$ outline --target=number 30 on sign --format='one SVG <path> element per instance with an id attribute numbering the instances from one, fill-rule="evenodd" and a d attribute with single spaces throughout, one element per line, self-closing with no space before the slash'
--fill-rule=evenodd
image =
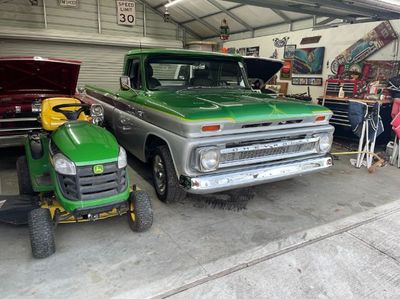
<path id="1" fill-rule="evenodd" d="M 135 25 L 136 18 L 135 15 L 135 2 L 131 0 L 118 0 L 116 1 L 117 5 L 117 24 L 120 25 Z"/>

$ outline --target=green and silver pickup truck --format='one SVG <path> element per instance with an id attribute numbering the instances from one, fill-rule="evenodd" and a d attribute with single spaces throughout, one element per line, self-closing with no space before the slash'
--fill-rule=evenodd
<path id="1" fill-rule="evenodd" d="M 256 185 L 322 170 L 333 165 L 329 154 L 334 128 L 328 123 L 333 112 L 321 106 L 259 93 L 251 89 L 247 79 L 249 72 L 259 73 L 263 71 L 271 78 L 283 64 L 276 60 L 248 58 L 234 55 L 184 50 L 154 49 L 130 50 L 125 57 L 125 62 L 119 90 L 114 91 L 90 85 L 81 90 L 81 97 L 85 102 L 103 104 L 106 124 L 125 148 L 140 160 L 151 163 L 154 185 L 158 197 L 165 202 L 174 202 L 185 196 L 185 192 L 203 194 Z"/>

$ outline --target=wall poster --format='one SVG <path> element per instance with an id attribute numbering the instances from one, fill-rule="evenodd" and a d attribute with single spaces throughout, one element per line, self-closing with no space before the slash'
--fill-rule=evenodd
<path id="1" fill-rule="evenodd" d="M 351 64 L 360 62 L 364 60 L 371 55 L 390 43 L 394 40 L 398 38 L 396 33 L 389 21 L 384 21 L 379 25 L 339 55 L 336 58 L 336 59 L 340 65 L 345 64 Z"/>
<path id="2" fill-rule="evenodd" d="M 296 49 L 295 54 L 293 65 L 293 74 L 322 74 L 323 65 L 324 59 L 325 47 L 318 47 L 316 48 L 310 48 Z"/>

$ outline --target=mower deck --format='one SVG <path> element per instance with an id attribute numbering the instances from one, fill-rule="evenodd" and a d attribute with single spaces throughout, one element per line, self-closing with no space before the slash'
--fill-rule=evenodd
<path id="1" fill-rule="evenodd" d="M 34 204 L 35 200 L 34 197 L 27 195 L 0 195 L 0 222 L 17 225 L 23 225 L 28 223 L 27 217 L 29 212 L 38 207 Z"/>

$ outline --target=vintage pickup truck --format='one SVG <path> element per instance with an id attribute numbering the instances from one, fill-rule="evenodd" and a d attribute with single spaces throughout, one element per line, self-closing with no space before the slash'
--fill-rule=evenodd
<path id="1" fill-rule="evenodd" d="M 4 147 L 22 145 L 26 137 L 29 132 L 42 129 L 38 119 L 41 107 L 41 101 L 46 98 L 55 97 L 74 96 L 81 62 L 77 61 L 57 59 L 49 59 L 36 56 L 37 57 L 0 57 L 0 147 Z"/>
<path id="2" fill-rule="evenodd" d="M 140 160 L 151 163 L 155 190 L 161 201 L 173 202 L 183 197 L 186 193 L 210 193 L 274 181 L 322 170 L 333 165 L 329 154 L 334 129 L 329 123 L 332 112 L 322 106 L 281 98 L 275 98 L 253 91 L 248 83 L 245 59 L 240 56 L 184 50 L 147 49 L 129 51 L 125 58 L 123 75 L 120 79 L 120 90 L 114 91 L 90 85 L 86 86 L 81 95 L 83 101 L 100 103 L 104 106 L 106 123 L 123 146 Z M 265 59 L 252 60 L 248 63 L 272 76 L 283 65 L 279 62 Z"/>

